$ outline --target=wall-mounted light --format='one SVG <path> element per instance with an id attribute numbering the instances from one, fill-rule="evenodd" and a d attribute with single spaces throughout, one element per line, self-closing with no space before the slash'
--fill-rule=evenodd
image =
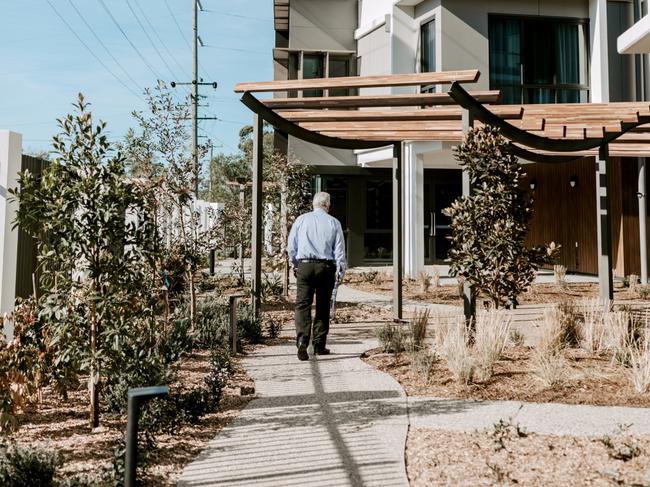
<path id="1" fill-rule="evenodd" d="M 577 186 L 578 182 L 578 178 L 576 175 L 572 175 L 570 179 L 569 183 L 572 188 L 574 188 Z"/>
<path id="2" fill-rule="evenodd" d="M 531 190 L 535 190 L 537 186 L 537 182 L 536 178 L 532 178 L 534 179 L 531 179 L 529 185 Z"/>

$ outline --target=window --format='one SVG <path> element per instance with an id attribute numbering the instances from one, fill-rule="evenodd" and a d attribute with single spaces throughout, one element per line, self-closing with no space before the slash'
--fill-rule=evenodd
<path id="1" fill-rule="evenodd" d="M 502 103 L 562 103 L 587 102 L 589 92 L 587 39 L 588 23 L 572 19 L 546 19 L 490 16 L 489 21 L 490 67 L 490 88 L 502 90 Z"/>
<path id="2" fill-rule="evenodd" d="M 430 21 L 422 24 L 420 30 L 420 72 L 431 72 L 436 71 L 435 54 L 435 20 Z M 422 92 L 431 92 L 435 91 L 435 86 L 429 86 L 427 87 L 423 87 Z"/>
<path id="3" fill-rule="evenodd" d="M 303 79 L 324 78 L 323 60 L 323 56 L 319 54 L 303 54 L 303 69 L 302 71 Z M 308 97 L 319 97 L 323 95 L 322 90 L 318 90 L 303 90 L 303 96 Z"/>
<path id="4" fill-rule="evenodd" d="M 276 54 L 276 61 L 287 67 L 287 79 L 307 79 L 343 77 L 354 75 L 355 65 L 355 53 L 351 51 L 316 51 L 282 50 L 282 54 Z M 301 96 L 308 97 L 335 96 L 346 96 L 350 94 L 348 89 L 333 89 L 327 90 L 313 89 L 303 91 Z M 298 91 L 290 91 L 287 96 L 292 97 L 300 96 Z"/>

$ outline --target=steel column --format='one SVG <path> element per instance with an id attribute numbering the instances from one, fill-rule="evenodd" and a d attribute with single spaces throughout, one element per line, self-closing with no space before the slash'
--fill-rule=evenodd
<path id="1" fill-rule="evenodd" d="M 647 230 L 646 226 L 647 218 L 646 185 L 646 158 L 638 158 L 638 183 L 637 194 L 639 203 L 638 207 L 639 223 L 640 266 L 640 279 L 642 284 L 647 284 L 648 280 L 647 242 Z"/>
<path id="2" fill-rule="evenodd" d="M 599 149 L 599 154 L 596 160 L 596 183 L 597 215 L 598 259 L 599 297 L 604 301 L 613 299 L 613 294 L 612 257 L 611 252 L 611 216 L 610 193 L 608 173 L 608 164 L 609 160 L 608 147 L 608 143 L 603 143 Z"/>
<path id="3" fill-rule="evenodd" d="M 253 314 L 255 318 L 259 318 L 261 301 L 261 268 L 262 246 L 262 210 L 263 198 L 262 191 L 263 169 L 263 119 L 256 113 L 253 119 L 253 128 L 252 193 L 252 247 L 251 251 L 252 263 L 251 269 Z"/>
<path id="4" fill-rule="evenodd" d="M 403 258 L 403 236 L 402 197 L 402 143 L 393 143 L 393 316 L 395 320 L 399 320 L 403 319 L 402 298 Z"/>
<path id="5" fill-rule="evenodd" d="M 474 319 L 475 315 L 475 297 L 470 284 L 466 279 L 463 285 L 463 306 L 465 318 L 468 323 Z M 462 115 L 462 130 L 465 135 L 473 126 L 474 120 L 472 115 L 469 110 L 463 108 Z M 462 196 L 468 196 L 471 194 L 471 185 L 468 172 L 465 170 L 462 171 Z"/>

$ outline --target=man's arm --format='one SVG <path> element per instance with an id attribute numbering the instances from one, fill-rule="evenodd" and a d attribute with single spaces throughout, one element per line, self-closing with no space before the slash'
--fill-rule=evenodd
<path id="1" fill-rule="evenodd" d="M 298 218 L 294 223 L 291 228 L 288 239 L 287 250 L 289 263 L 292 268 L 297 268 L 298 264 L 296 257 L 297 257 L 298 245 L 298 240 L 297 236 L 300 219 Z"/>
<path id="2" fill-rule="evenodd" d="M 335 224 L 336 231 L 334 247 L 334 255 L 337 267 L 337 273 L 339 279 L 343 279 L 347 267 L 345 247 L 345 241 L 344 236 L 340 222 L 336 219 L 336 226 Z"/>

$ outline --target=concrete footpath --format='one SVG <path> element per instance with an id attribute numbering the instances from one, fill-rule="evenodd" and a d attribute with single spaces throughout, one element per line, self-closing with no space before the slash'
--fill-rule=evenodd
<path id="1" fill-rule="evenodd" d="M 650 434 L 650 409 L 635 408 L 523 403 L 512 401 L 471 401 L 416 397 L 407 399 L 401 386 L 389 376 L 365 364 L 359 357 L 362 352 L 377 346 L 373 323 L 333 324 L 328 345 L 333 350 L 333 355 L 313 357 L 308 362 L 298 362 L 294 342 L 260 349 L 245 360 L 244 365 L 255 382 L 259 398 L 252 401 L 232 423 L 223 429 L 198 458 L 185 468 L 178 485 L 187 486 L 286 486 L 299 485 L 322 486 L 408 486 L 404 462 L 405 440 L 409 426 L 458 431 L 472 431 L 490 428 L 501 419 L 518 423 L 531 433 L 598 437 L 619 432 L 623 425 L 630 434 Z M 358 302 L 366 297 L 343 289 L 338 301 Z M 290 336 L 294 330 L 288 329 L 284 331 Z"/>
<path id="2" fill-rule="evenodd" d="M 408 424 L 405 394 L 399 384 L 390 377 L 368 366 L 358 358 L 363 351 L 375 346 L 374 332 L 370 325 L 334 325 L 328 345 L 334 353 L 328 356 L 320 356 L 305 362 L 298 362 L 293 342 L 260 350 L 245 360 L 245 367 L 254 380 L 259 398 L 252 401 L 232 423 L 223 429 L 198 458 L 185 468 L 178 485 L 189 486 L 284 486 L 299 485 L 322 486 L 408 486 L 404 463 L 404 450 Z"/>

